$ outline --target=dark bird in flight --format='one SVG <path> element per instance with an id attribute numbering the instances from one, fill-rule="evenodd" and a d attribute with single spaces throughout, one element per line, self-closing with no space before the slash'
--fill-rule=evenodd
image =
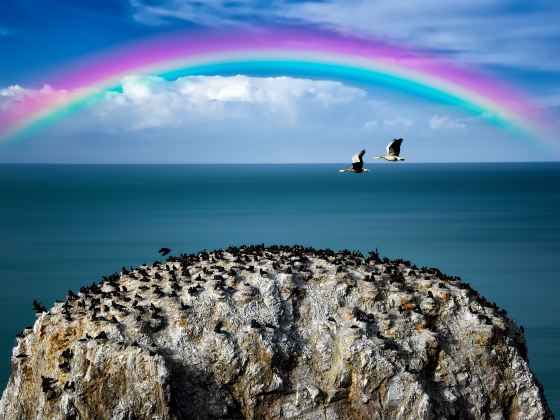
<path id="1" fill-rule="evenodd" d="M 393 162 L 406 160 L 398 155 L 400 155 L 400 150 L 403 139 L 399 138 L 400 139 L 394 139 L 386 146 L 387 154 L 384 156 L 374 156 L 374 159 L 382 159 Z"/>
<path id="2" fill-rule="evenodd" d="M 164 256 L 168 255 L 171 251 L 169 248 L 163 247 L 158 251 L 162 256 Z"/>
<path id="3" fill-rule="evenodd" d="M 361 151 L 352 157 L 352 168 L 342 169 L 338 171 L 341 172 L 348 172 L 359 173 L 368 172 L 368 169 L 363 168 L 363 156 L 364 156 L 366 152 L 365 150 L 361 150 Z"/>

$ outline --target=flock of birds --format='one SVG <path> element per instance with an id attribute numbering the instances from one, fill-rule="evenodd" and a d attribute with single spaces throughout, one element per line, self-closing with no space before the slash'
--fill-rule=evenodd
<path id="1" fill-rule="evenodd" d="M 387 145 L 386 150 L 387 150 L 386 155 L 382 156 L 374 156 L 374 159 L 383 159 L 387 161 L 393 162 L 404 161 L 405 159 L 400 156 L 400 150 L 403 139 L 399 138 L 400 139 L 394 139 Z M 358 153 L 352 157 L 352 168 L 348 168 L 339 170 L 339 172 L 346 172 L 361 173 L 368 172 L 368 169 L 363 168 L 364 164 L 363 157 L 367 151 L 362 150 Z"/>

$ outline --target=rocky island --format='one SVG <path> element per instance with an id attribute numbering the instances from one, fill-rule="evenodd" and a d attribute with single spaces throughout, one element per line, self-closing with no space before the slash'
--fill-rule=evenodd
<path id="1" fill-rule="evenodd" d="M 56 302 L 49 311 L 37 304 L 39 314 L 34 326 L 19 333 L 12 357 L 13 371 L 0 403 L 0 419 L 191 419 L 195 418 L 414 419 L 542 419 L 553 418 L 538 382 L 529 367 L 524 333 L 506 314 L 459 279 L 442 274 L 438 269 L 419 268 L 406 261 L 383 259 L 374 251 L 367 258 L 357 252 L 260 245 L 178 256 L 114 274 L 75 293 L 70 291 L 64 302 Z"/>

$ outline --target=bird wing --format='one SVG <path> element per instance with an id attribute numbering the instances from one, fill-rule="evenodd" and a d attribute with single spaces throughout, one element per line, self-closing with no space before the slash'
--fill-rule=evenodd
<path id="1" fill-rule="evenodd" d="M 402 144 L 403 139 L 395 139 L 387 145 L 387 154 L 390 155 L 399 156 L 400 152 L 401 142 Z"/>
<path id="2" fill-rule="evenodd" d="M 352 163 L 361 163 L 363 166 L 363 157 L 366 151 L 364 150 L 361 151 L 353 156 L 352 159 Z"/>

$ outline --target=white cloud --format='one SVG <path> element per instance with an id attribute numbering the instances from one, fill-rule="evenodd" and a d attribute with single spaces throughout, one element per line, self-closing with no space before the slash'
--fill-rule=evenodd
<path id="1" fill-rule="evenodd" d="M 365 91 L 334 81 L 322 81 L 284 77 L 258 78 L 239 75 L 230 77 L 214 76 L 187 76 L 171 82 L 158 77 L 128 76 L 122 82 L 122 92 L 108 92 L 104 102 L 95 107 L 96 114 L 113 126 L 121 126 L 128 130 L 139 130 L 151 127 L 178 126 L 199 121 L 223 121 L 238 120 L 253 121 L 259 118 L 271 118 L 292 124 L 303 115 L 314 114 L 312 110 L 338 108 L 366 96 Z M 118 115 L 124 123 L 113 121 L 113 115 Z"/>
<path id="2" fill-rule="evenodd" d="M 347 33 L 413 45 L 473 64 L 509 66 L 517 69 L 560 70 L 560 27 L 557 22 L 560 15 L 560 3 L 547 0 L 538 0 L 525 4 L 503 0 L 474 0 L 468 1 L 426 0 L 421 1 L 399 0 L 313 0 L 296 2 L 288 0 L 207 0 L 203 2 L 196 0 L 130 0 L 134 18 L 140 22 L 153 25 L 161 25 L 178 19 L 209 26 L 245 25 L 258 24 L 265 21 L 312 24 Z"/>
<path id="3" fill-rule="evenodd" d="M 363 129 L 367 130 L 379 127 L 380 124 L 378 120 L 370 120 L 366 122 L 365 122 L 362 126 Z"/>
<path id="4" fill-rule="evenodd" d="M 30 106 L 41 103 L 42 101 L 59 100 L 66 96 L 68 92 L 64 90 L 56 90 L 48 85 L 44 85 L 39 89 L 29 89 L 16 84 L 0 89 L 0 112 L 7 112 L 14 113 L 23 112 Z"/>
<path id="5" fill-rule="evenodd" d="M 149 1 L 143 0 L 130 0 L 130 4 L 133 10 L 133 17 L 136 21 L 149 25 L 162 25 L 174 20 L 182 20 L 209 26 L 233 26 L 246 25 L 242 18 L 261 16 L 268 16 L 278 5 L 284 2 L 280 0 L 263 1 L 255 0 L 171 0 Z"/>
<path id="6" fill-rule="evenodd" d="M 0 100 L 4 103 L 8 103 L 8 101 L 13 101 L 20 100 L 25 97 L 26 93 L 31 91 L 18 85 L 12 85 L 6 88 L 0 89 Z"/>
<path id="7" fill-rule="evenodd" d="M 284 16 L 304 22 L 317 24 L 348 33 L 374 37 L 434 50 L 470 63 L 513 66 L 519 68 L 560 70 L 560 29 L 555 16 L 559 16 L 560 10 L 559 4 L 544 0 L 538 0 L 522 8 L 506 0 L 477 0 L 458 2 L 451 2 L 444 0 L 426 0 L 419 2 L 404 0 L 328 0 L 320 2 L 309 1 L 285 4 L 282 9 Z"/>
<path id="8" fill-rule="evenodd" d="M 428 122 L 429 129 L 436 130 L 443 128 L 457 129 L 466 127 L 466 122 L 470 119 L 460 118 L 452 118 L 447 115 L 433 115 Z"/>
<path id="9" fill-rule="evenodd" d="M 123 79 L 121 91 L 106 92 L 101 100 L 42 131 L 23 147 L 11 148 L 5 144 L 0 155 L 1 161 L 51 162 L 339 162 L 348 159 L 358 150 L 366 148 L 368 152 L 382 152 L 388 140 L 397 137 L 405 137 L 407 156 L 413 161 L 432 160 L 446 150 L 443 161 L 479 160 L 476 152 L 490 137 L 496 145 L 496 154 L 506 146 L 520 153 L 510 158 L 520 160 L 528 151 L 514 148 L 517 143 L 510 133 L 490 124 L 488 116 L 470 116 L 450 105 L 416 100 L 406 95 L 387 96 L 385 90 L 371 88 L 367 91 L 338 82 L 311 80 L 287 77 L 264 78 L 241 76 L 192 76 L 170 81 L 158 77 L 130 76 Z M 64 99 L 69 92 L 57 91 L 47 86 L 36 90 L 18 86 L 11 86 L 0 90 L 0 105 L 9 101 L 25 109 L 27 103 L 55 94 Z M 457 127 L 464 123 L 464 129 L 453 131 L 453 136 L 443 135 L 443 127 Z M 487 159 L 508 160 L 501 154 L 489 155 Z"/>
<path id="10" fill-rule="evenodd" d="M 391 119 L 387 119 L 383 120 L 382 125 L 386 127 L 405 128 L 409 128 L 413 126 L 414 125 L 414 121 L 412 119 L 400 116 Z"/>

